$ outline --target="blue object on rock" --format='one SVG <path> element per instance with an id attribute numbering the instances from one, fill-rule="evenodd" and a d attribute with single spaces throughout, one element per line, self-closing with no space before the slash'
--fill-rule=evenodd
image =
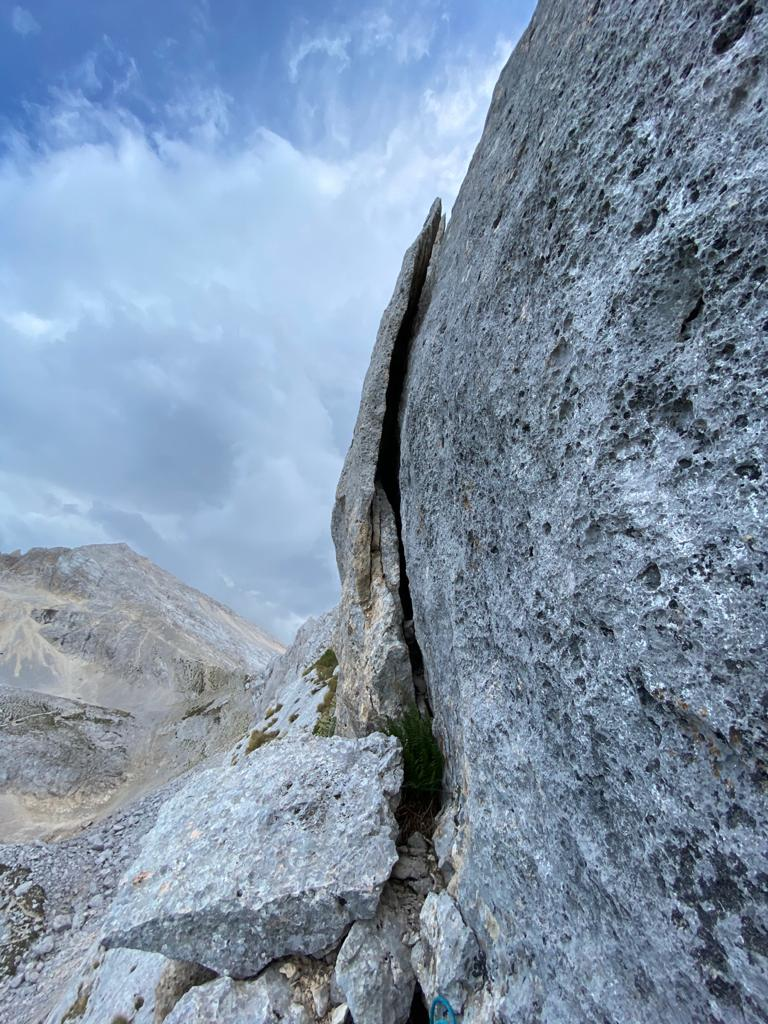
<path id="1" fill-rule="evenodd" d="M 438 995 L 433 1000 L 430 1011 L 430 1024 L 440 1024 L 440 1022 L 448 1022 L 448 1024 L 457 1024 L 455 1012 L 446 998 L 442 996 Z M 436 1016 L 438 1008 L 445 1012 L 445 1016 L 441 1013 L 440 1017 Z"/>

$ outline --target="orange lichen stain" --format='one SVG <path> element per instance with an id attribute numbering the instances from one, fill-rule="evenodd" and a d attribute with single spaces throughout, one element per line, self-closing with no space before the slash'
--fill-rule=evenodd
<path id="1" fill-rule="evenodd" d="M 158 895 L 162 895 L 169 891 L 171 887 L 169 882 L 164 882 L 159 888 Z"/>
<path id="2" fill-rule="evenodd" d="M 194 840 L 200 838 L 203 833 L 199 828 L 195 828 L 189 833 L 189 838 Z"/>
<path id="3" fill-rule="evenodd" d="M 153 872 L 148 871 L 144 870 L 139 872 L 132 880 L 132 885 L 139 885 L 141 884 L 153 875 Z"/>

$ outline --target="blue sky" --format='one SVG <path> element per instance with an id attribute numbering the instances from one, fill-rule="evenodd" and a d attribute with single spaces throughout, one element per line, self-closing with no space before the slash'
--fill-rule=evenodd
<path id="1" fill-rule="evenodd" d="M 32 0 L 23 4 L 0 2 L 0 550 L 121 540 L 287 640 L 305 616 L 323 611 L 336 600 L 338 583 L 329 532 L 330 511 L 380 314 L 388 298 L 403 254 L 436 194 L 451 204 L 479 136 L 497 75 L 532 13 L 533 3 L 519 1 L 351 3 L 158 0 Z"/>

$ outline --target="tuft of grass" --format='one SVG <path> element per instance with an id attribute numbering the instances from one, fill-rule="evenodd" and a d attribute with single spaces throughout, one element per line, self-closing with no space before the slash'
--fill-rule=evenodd
<path id="1" fill-rule="evenodd" d="M 267 719 L 271 718 L 277 715 L 278 713 L 283 707 L 282 703 L 278 703 L 273 707 L 267 709 L 264 714 L 264 718 Z"/>
<path id="2" fill-rule="evenodd" d="M 402 745 L 404 774 L 403 791 L 405 797 L 417 802 L 430 803 L 440 797 L 444 764 L 443 755 L 433 734 L 431 719 L 421 715 L 418 709 L 414 706 L 404 713 L 400 719 L 388 719 L 382 731 L 397 738 Z"/>
<path id="3" fill-rule="evenodd" d="M 70 1006 L 62 1020 L 62 1024 L 66 1024 L 67 1021 L 73 1021 L 80 1018 L 84 1015 L 88 1005 L 91 990 L 90 985 L 86 985 L 82 982 L 78 988 L 77 997 L 72 1005 Z"/>
<path id="4" fill-rule="evenodd" d="M 298 712 L 294 712 L 288 716 L 288 722 L 291 723 L 295 722 L 299 717 L 299 713 Z"/>
<path id="5" fill-rule="evenodd" d="M 326 692 L 318 707 L 318 718 L 313 730 L 313 734 L 327 738 L 335 735 L 336 721 L 336 701 L 338 677 L 333 675 L 328 683 Z"/>
<path id="6" fill-rule="evenodd" d="M 334 712 L 329 712 L 320 715 L 313 729 L 313 735 L 325 738 L 329 738 L 335 735 L 336 725 L 336 717 Z"/>
<path id="7" fill-rule="evenodd" d="M 314 663 L 306 668 L 303 672 L 303 676 L 307 676 L 314 671 L 316 673 L 318 680 L 324 683 L 329 683 L 335 672 L 338 667 L 338 660 L 336 654 L 333 649 L 329 648 Z"/>
<path id="8" fill-rule="evenodd" d="M 250 734 L 246 748 L 245 753 L 249 755 L 256 750 L 275 739 L 279 737 L 279 731 L 262 731 L 255 728 Z"/>

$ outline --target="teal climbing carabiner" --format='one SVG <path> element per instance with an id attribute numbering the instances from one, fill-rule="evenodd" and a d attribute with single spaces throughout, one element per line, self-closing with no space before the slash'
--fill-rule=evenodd
<path id="1" fill-rule="evenodd" d="M 433 999 L 431 1006 L 429 1020 L 430 1024 L 441 1024 L 441 1022 L 446 1022 L 446 1024 L 457 1024 L 455 1012 L 446 998 L 439 995 Z M 448 1015 L 444 1016 L 436 1017 L 436 1011 L 439 1007 Z"/>

